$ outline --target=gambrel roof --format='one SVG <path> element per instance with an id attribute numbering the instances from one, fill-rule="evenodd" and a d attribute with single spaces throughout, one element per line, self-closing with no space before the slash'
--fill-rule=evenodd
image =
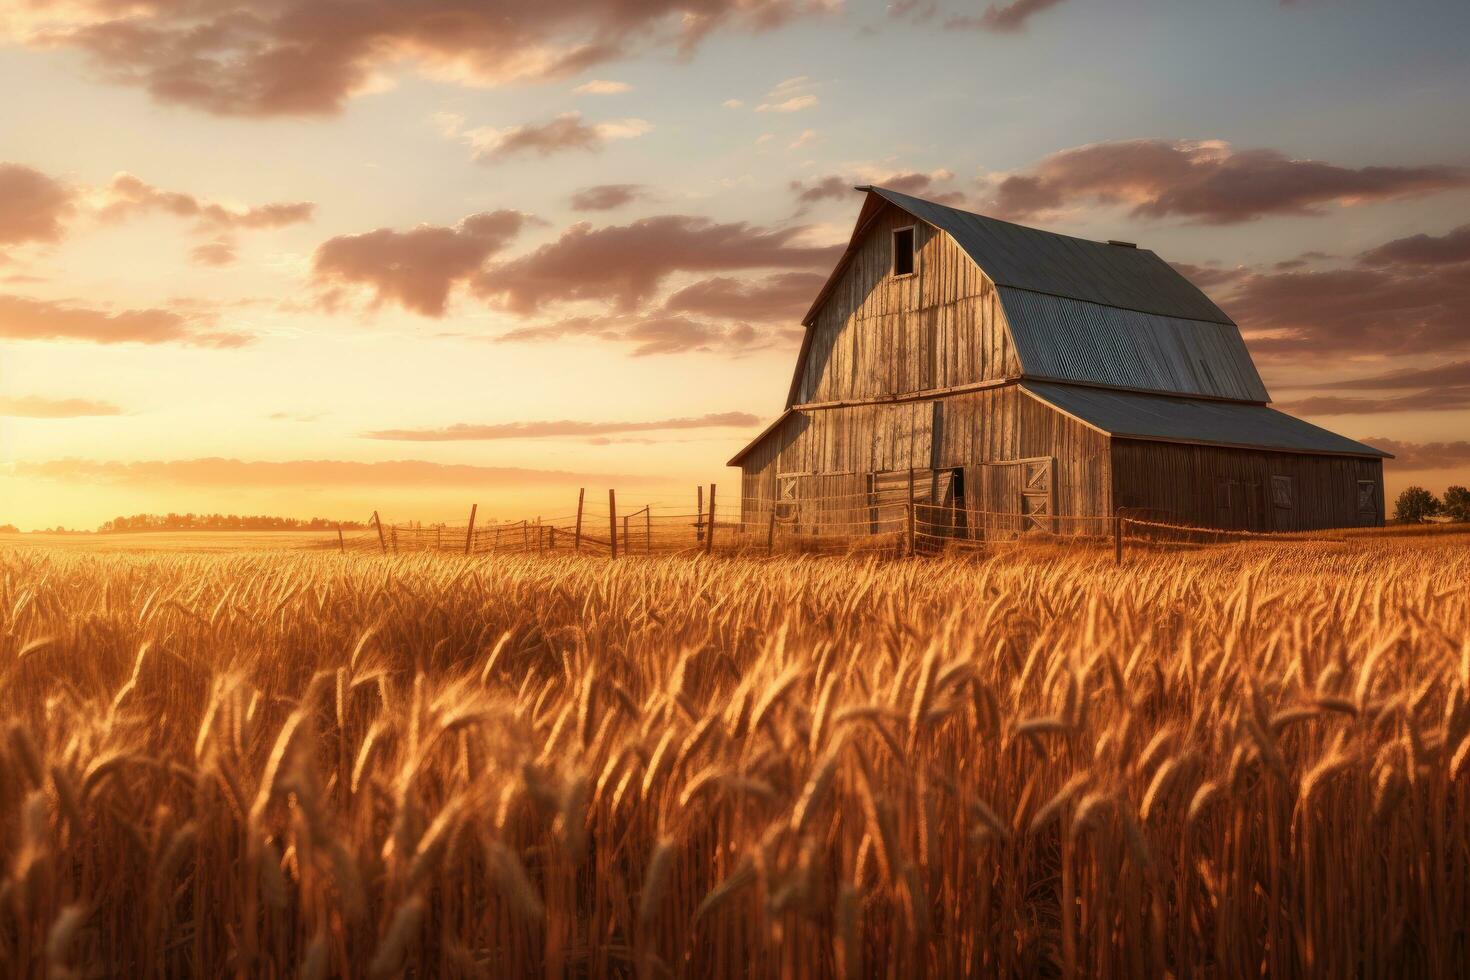
<path id="1" fill-rule="evenodd" d="M 809 327 L 863 240 L 868 224 L 889 203 L 946 233 L 995 284 L 1024 377 L 1262 403 L 1270 399 L 1236 325 L 1206 295 L 1151 250 L 1101 243 L 1049 232 L 967 212 L 880 187 L 862 187 L 868 193 L 847 250 L 803 321 Z"/>

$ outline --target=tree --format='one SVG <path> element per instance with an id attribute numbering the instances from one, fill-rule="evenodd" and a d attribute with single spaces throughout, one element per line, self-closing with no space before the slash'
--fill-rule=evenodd
<path id="1" fill-rule="evenodd" d="M 1441 505 L 1437 498 L 1427 490 L 1418 486 L 1411 486 L 1403 490 L 1397 499 L 1395 507 L 1395 519 L 1415 524 L 1439 512 Z"/>
<path id="2" fill-rule="evenodd" d="M 1452 485 L 1447 488 L 1444 494 L 1442 508 L 1445 513 L 1459 521 L 1470 521 L 1470 489 L 1459 485 Z"/>

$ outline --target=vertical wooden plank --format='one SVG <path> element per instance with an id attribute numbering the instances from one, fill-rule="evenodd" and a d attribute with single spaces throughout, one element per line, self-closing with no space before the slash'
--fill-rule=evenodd
<path id="1" fill-rule="evenodd" d="M 611 558 L 616 559 L 618 554 L 617 543 L 617 525 L 615 491 L 609 488 L 609 510 L 610 532 L 610 542 Z"/>
<path id="2" fill-rule="evenodd" d="M 574 537 L 574 551 L 580 552 L 580 544 L 582 532 L 583 508 L 585 488 L 579 488 L 579 490 Z"/>
<path id="3" fill-rule="evenodd" d="M 469 556 L 472 552 L 477 512 L 477 504 L 472 504 L 472 508 L 468 520 L 468 524 L 465 545 L 465 555 Z"/>
<path id="4" fill-rule="evenodd" d="M 697 487 L 697 509 L 695 531 L 697 544 L 702 541 L 704 529 L 703 523 L 704 519 L 704 490 L 702 484 Z M 744 500 L 742 500 L 742 513 L 744 508 Z M 746 494 L 742 492 L 742 498 Z"/>
<path id="5" fill-rule="evenodd" d="M 716 498 L 716 484 L 712 482 L 709 486 L 709 526 L 705 541 L 705 548 L 706 554 L 711 554 L 717 521 Z"/>
<path id="6" fill-rule="evenodd" d="M 345 553 L 345 543 L 341 526 L 339 522 L 336 528 L 339 541 L 339 553 Z"/>
<path id="7" fill-rule="evenodd" d="M 373 511 L 373 521 L 376 528 L 380 543 L 380 547 L 383 553 L 387 554 L 387 546 L 378 511 Z"/>

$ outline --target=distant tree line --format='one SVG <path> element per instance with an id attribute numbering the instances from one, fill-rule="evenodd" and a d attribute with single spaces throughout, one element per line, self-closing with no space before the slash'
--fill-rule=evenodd
<path id="1" fill-rule="evenodd" d="M 153 514 L 140 514 L 129 517 L 120 516 L 104 523 L 97 529 L 101 533 L 188 530 L 228 531 L 293 530 L 331 530 L 339 526 L 346 530 L 360 530 L 368 526 L 365 522 L 336 520 L 320 517 L 302 519 L 263 515 L 187 514 L 168 513 L 163 515 Z"/>
<path id="2" fill-rule="evenodd" d="M 1423 487 L 1415 485 L 1404 489 L 1397 499 L 1394 516 L 1396 520 L 1414 523 L 1421 522 L 1429 518 L 1441 516 L 1457 521 L 1470 521 L 1470 490 L 1463 486 L 1453 485 L 1447 488 L 1442 499 Z"/>

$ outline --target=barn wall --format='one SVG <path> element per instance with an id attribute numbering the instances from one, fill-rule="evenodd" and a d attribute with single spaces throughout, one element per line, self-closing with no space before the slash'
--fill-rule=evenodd
<path id="1" fill-rule="evenodd" d="M 913 402 L 868 404 L 795 412 L 742 460 L 745 520 L 759 522 L 769 515 L 768 503 L 779 493 L 779 477 L 822 477 L 800 482 L 802 495 L 847 496 L 866 493 L 868 474 L 901 472 L 914 467 L 920 498 L 933 491 L 933 471 L 965 467 L 968 505 L 1007 514 L 1020 511 L 1020 486 L 1014 465 L 986 467 L 989 472 L 969 471 L 973 466 L 1054 456 L 1054 515 L 1104 515 L 1112 512 L 1108 437 L 1085 427 L 1011 385 Z"/>
<path id="2" fill-rule="evenodd" d="M 797 404 L 878 398 L 1017 376 L 1019 368 L 993 283 L 948 236 L 890 205 L 875 218 L 857 252 L 818 313 L 794 396 Z M 892 276 L 892 229 L 916 224 L 917 275 L 897 279 Z"/>
<path id="3" fill-rule="evenodd" d="M 1118 506 L 1156 512 L 1161 519 L 1195 525 L 1247 530 L 1305 530 L 1382 524 L 1384 515 L 1382 461 L 1377 459 L 1222 448 L 1120 439 L 1113 444 L 1113 494 Z M 1276 506 L 1271 483 L 1274 475 L 1291 478 L 1291 506 Z M 1358 507 L 1358 481 L 1373 481 L 1373 513 L 1360 514 Z"/>

